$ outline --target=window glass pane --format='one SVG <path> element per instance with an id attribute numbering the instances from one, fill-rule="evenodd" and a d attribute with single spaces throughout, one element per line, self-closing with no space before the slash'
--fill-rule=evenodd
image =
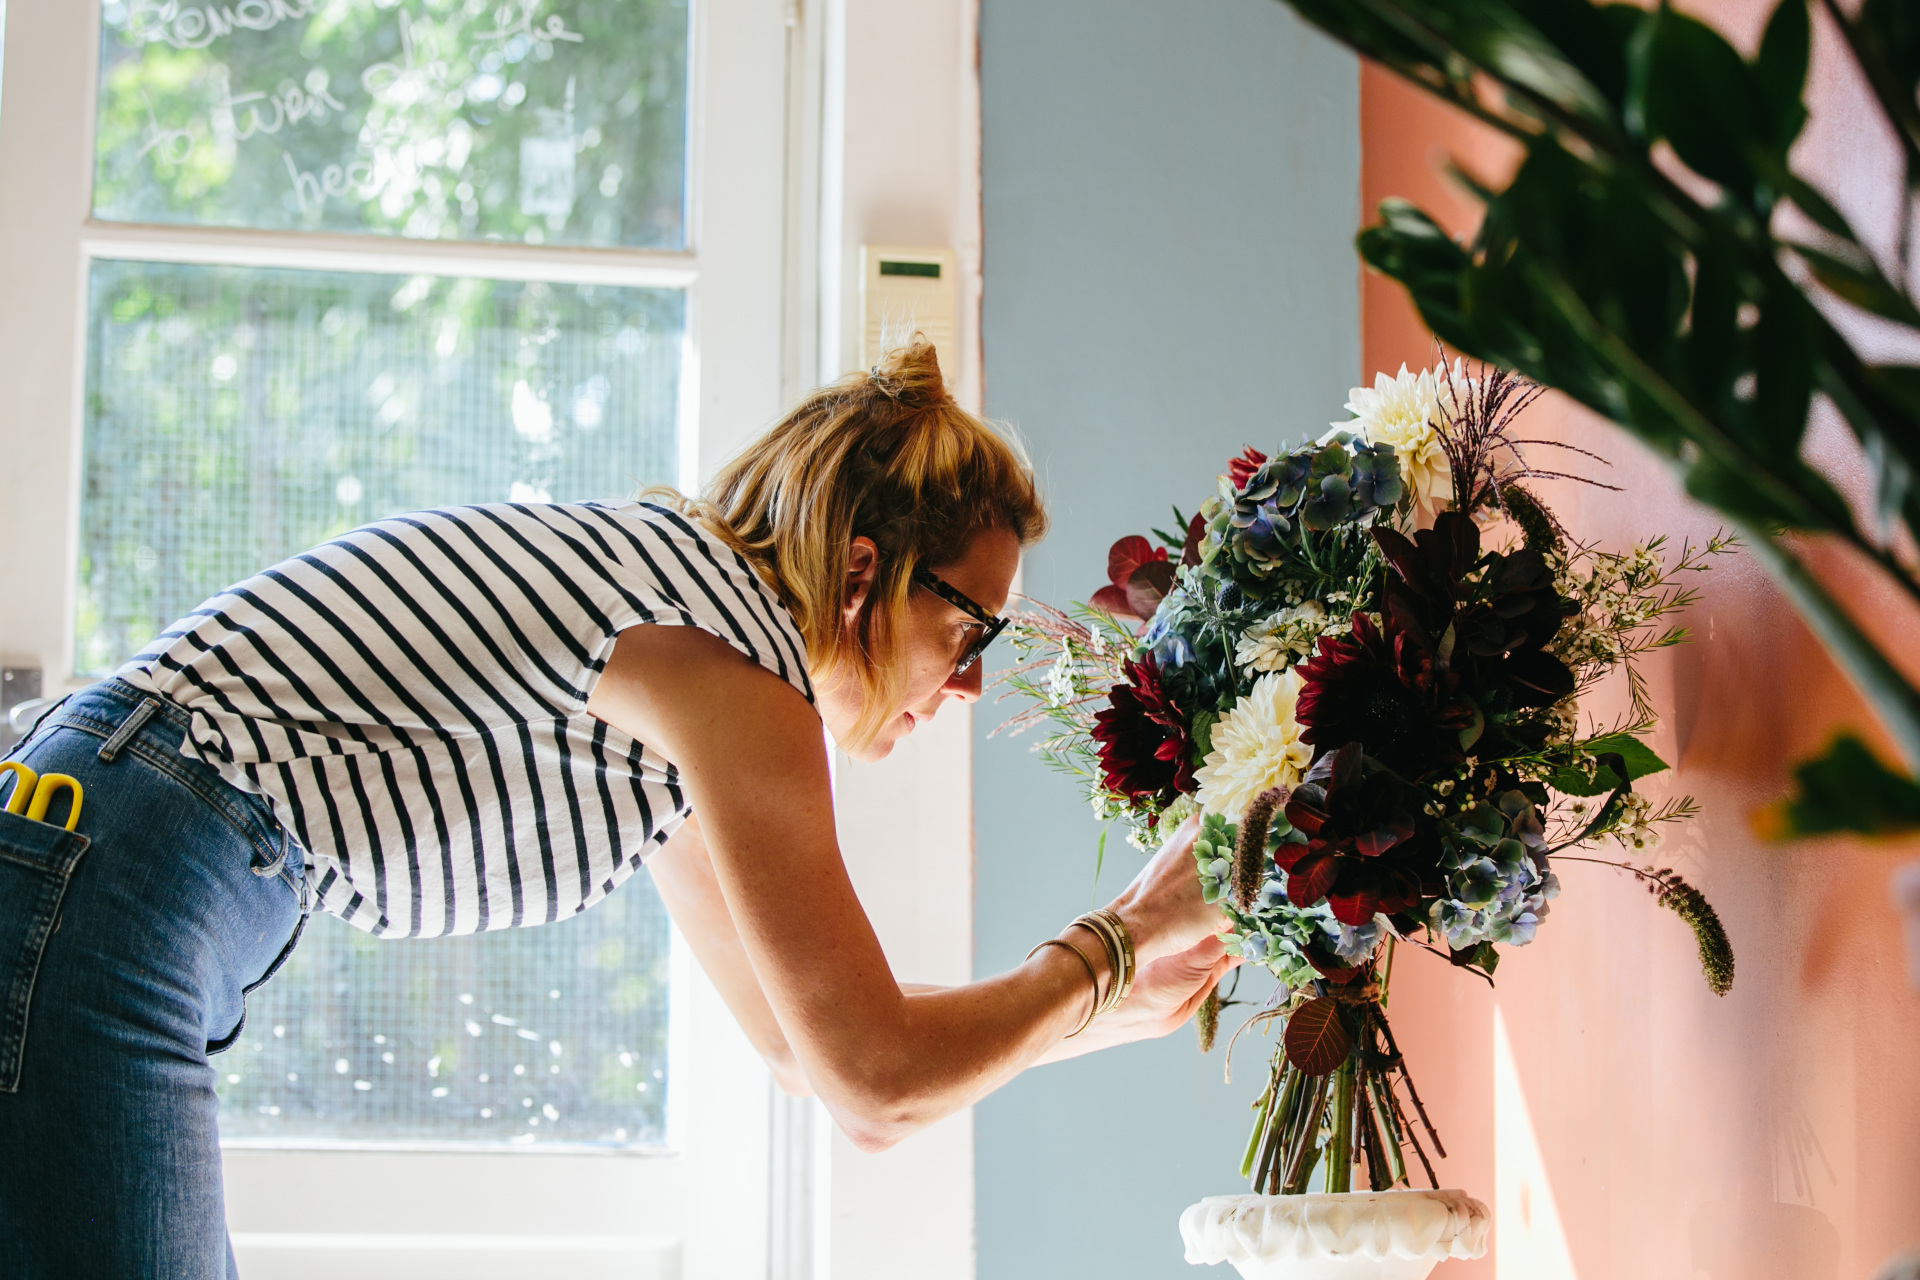
<path id="1" fill-rule="evenodd" d="M 92 265 L 75 671 L 108 673 L 174 620 L 226 585 L 358 525 L 400 511 L 468 502 L 619 497 L 675 477 L 684 294 L 672 290 L 97 261 Z"/>
<path id="2" fill-rule="evenodd" d="M 685 245 L 688 0 L 246 0 L 184 5 L 176 0 L 107 0 L 103 9 L 93 213 L 114 221 L 393 234 L 432 239 L 507 239 L 550 244 L 679 248 Z"/>
<path id="3" fill-rule="evenodd" d="M 478 500 L 615 497 L 675 476 L 684 297 L 679 291 L 99 261 L 92 265 L 77 647 L 80 671 L 107 672 L 177 617 L 232 581 L 366 521 L 408 509 Z M 593 911 L 563 923 L 472 938 L 382 942 L 320 916 L 282 972 L 252 996 L 245 1036 L 217 1061 L 226 1136 L 269 1141 L 579 1143 L 657 1146 L 664 1141 L 667 925 L 652 884 L 640 877 Z"/>
<path id="4" fill-rule="evenodd" d="M 329 917 L 316 916 L 282 972 L 250 996 L 246 1029 L 230 1050 L 214 1058 L 224 1139 L 277 1142 L 446 1142 L 548 1145 L 557 1143 L 657 1147 L 665 1145 L 668 983 L 667 917 L 649 878 L 640 875 L 591 911 L 555 924 L 463 937 L 417 940 L 378 940 Z"/>

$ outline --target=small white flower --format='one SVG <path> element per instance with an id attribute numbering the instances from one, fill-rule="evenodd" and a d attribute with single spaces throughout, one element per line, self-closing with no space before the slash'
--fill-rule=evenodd
<path id="1" fill-rule="evenodd" d="M 1063 649 L 1049 673 L 1047 682 L 1048 698 L 1051 705 L 1058 707 L 1070 701 L 1075 696 L 1074 679 L 1074 664 L 1071 652 Z"/>
<path id="2" fill-rule="evenodd" d="M 1399 462 L 1402 479 L 1418 511 L 1431 513 L 1452 500 L 1452 480 L 1450 467 L 1436 427 L 1444 409 L 1451 406 L 1454 385 L 1464 392 L 1471 384 L 1464 380 L 1463 367 L 1457 363 L 1451 385 L 1444 364 L 1413 373 L 1403 364 L 1396 378 L 1378 372 L 1373 388 L 1352 387 L 1346 407 L 1354 418 L 1337 424 L 1319 440 L 1324 445 L 1343 431 L 1358 435 L 1369 444 L 1391 444 Z"/>
<path id="3" fill-rule="evenodd" d="M 1295 718 L 1295 706 L 1302 682 L 1296 670 L 1262 675 L 1247 695 L 1232 706 L 1212 729 L 1211 750 L 1196 775 L 1197 787 L 1195 798 L 1204 810 L 1237 820 L 1251 800 L 1269 787 L 1297 785 L 1312 758 L 1312 747 L 1300 740 L 1301 728 Z"/>

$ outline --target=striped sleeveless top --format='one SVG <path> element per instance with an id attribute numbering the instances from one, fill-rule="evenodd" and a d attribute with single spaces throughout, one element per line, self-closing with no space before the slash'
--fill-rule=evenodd
<path id="1" fill-rule="evenodd" d="M 690 807 L 671 762 L 583 709 L 622 629 L 639 624 L 690 626 L 712 633 L 813 700 L 801 634 L 774 592 L 725 542 L 670 509 L 637 501 L 573 504 L 497 504 L 413 513 L 369 524 L 230 587 L 175 624 L 116 674 L 134 686 L 184 706 L 192 715 L 182 753 L 211 765 L 239 789 L 263 796 L 307 854 L 307 873 L 319 907 L 381 937 L 437 936 L 551 922 L 582 911 L 612 892 L 682 823 Z"/>

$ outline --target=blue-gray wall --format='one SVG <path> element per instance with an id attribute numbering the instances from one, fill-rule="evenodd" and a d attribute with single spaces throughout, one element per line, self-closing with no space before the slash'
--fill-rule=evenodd
<path id="1" fill-rule="evenodd" d="M 1171 502 L 1191 512 L 1243 443 L 1267 448 L 1325 429 L 1359 374 L 1358 264 L 1350 242 L 1358 223 L 1358 65 L 1272 0 L 984 0 L 981 27 L 987 410 L 1023 433 L 1042 473 L 1056 525 L 1026 563 L 1025 590 L 1054 603 L 1085 598 L 1104 581 L 1105 548 L 1117 537 L 1168 523 Z M 977 1108 L 978 1253 L 981 1280 L 1171 1277 L 1186 1274 L 1176 1225 L 1179 1211 L 1201 1195 L 1232 1192 L 1260 1055 L 1243 1052 L 1237 1084 L 1222 1085 L 1220 1051 L 1203 1058 L 1188 1032 L 1027 1073 Z M 1002 972 L 1094 900 L 1095 823 L 1067 780 L 1046 771 L 1020 741 L 986 736 L 1007 707 L 982 706 L 975 760 L 978 974 Z M 1115 831 L 1097 897 L 1109 899 L 1140 864 Z"/>

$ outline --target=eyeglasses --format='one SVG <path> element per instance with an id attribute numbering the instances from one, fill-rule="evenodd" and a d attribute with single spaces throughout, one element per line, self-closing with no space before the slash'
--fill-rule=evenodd
<path id="1" fill-rule="evenodd" d="M 982 624 L 985 631 L 961 654 L 954 671 L 956 677 L 970 669 L 1010 621 L 1007 617 L 997 616 L 923 567 L 916 567 L 910 577 L 913 582 L 929 590 Z"/>

